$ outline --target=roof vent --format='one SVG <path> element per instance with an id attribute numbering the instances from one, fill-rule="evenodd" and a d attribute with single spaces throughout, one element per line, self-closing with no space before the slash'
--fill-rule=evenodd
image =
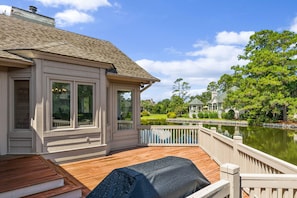
<path id="1" fill-rule="evenodd" d="M 33 6 L 29 6 L 29 10 L 33 13 L 36 13 L 37 11 L 37 7 Z"/>

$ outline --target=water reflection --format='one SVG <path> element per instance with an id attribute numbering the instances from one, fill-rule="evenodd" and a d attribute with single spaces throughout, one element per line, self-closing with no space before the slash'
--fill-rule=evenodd
<path id="1" fill-rule="evenodd" d="M 210 125 L 204 124 L 203 126 L 207 128 L 216 127 L 218 132 L 227 136 L 231 138 L 235 135 L 241 135 L 243 138 L 243 143 L 247 145 L 274 156 L 296 165 L 297 165 L 297 132 L 293 130 L 273 128 L 253 127 L 226 126 L 220 125 Z"/>

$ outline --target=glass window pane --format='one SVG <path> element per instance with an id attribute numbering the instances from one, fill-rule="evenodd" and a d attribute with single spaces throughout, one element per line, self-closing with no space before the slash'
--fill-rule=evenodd
<path id="1" fill-rule="evenodd" d="M 70 83 L 65 83 L 53 82 L 52 85 L 52 126 L 54 127 L 58 127 L 71 126 L 70 123 Z"/>
<path id="2" fill-rule="evenodd" d="M 78 85 L 78 124 L 79 126 L 84 125 L 93 125 L 93 86 L 91 85 Z"/>
<path id="3" fill-rule="evenodd" d="M 118 123 L 118 130 L 122 130 L 131 129 L 133 128 L 133 124 L 132 105 L 132 92 L 130 91 L 118 91 L 117 96 L 118 105 L 117 109 Z"/>
<path id="4" fill-rule="evenodd" d="M 29 110 L 29 80 L 18 80 L 14 81 L 14 125 L 15 129 L 28 129 L 30 125 Z"/>

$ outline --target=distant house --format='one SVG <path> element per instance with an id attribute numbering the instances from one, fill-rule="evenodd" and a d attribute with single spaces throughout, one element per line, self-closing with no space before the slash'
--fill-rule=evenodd
<path id="1" fill-rule="evenodd" d="M 209 101 L 208 102 L 208 110 L 211 111 L 215 111 L 218 113 L 218 117 L 221 118 L 222 118 L 222 112 L 227 113 L 231 111 L 232 111 L 232 113 L 236 119 L 239 118 L 239 111 L 235 109 L 228 107 L 224 106 L 224 101 L 227 96 L 227 92 L 223 92 L 213 91 L 211 96 L 211 100 Z M 234 91 L 238 88 L 234 86 L 229 89 L 229 91 Z"/>
<path id="2" fill-rule="evenodd" d="M 43 154 L 48 158 L 62 161 L 107 154 L 112 150 L 136 146 L 138 142 L 138 134 L 137 127 L 140 123 L 140 93 L 159 80 L 150 74 L 123 53 L 110 42 L 73 33 L 55 28 L 52 23 L 53 19 L 37 14 L 36 10 L 28 11 L 12 7 L 10 15 L 0 14 L 0 88 L 1 92 L 0 99 L 0 155 L 11 154 Z M 24 12 L 27 20 L 11 13 Z M 42 23 L 47 20 L 50 23 Z"/>
<path id="3" fill-rule="evenodd" d="M 196 98 L 190 102 L 189 105 L 189 117 L 192 118 L 196 118 L 198 117 L 198 113 L 203 110 L 203 104 L 204 106 L 203 102 L 202 102 L 198 99 Z"/>
<path id="4" fill-rule="evenodd" d="M 218 112 L 219 118 L 224 110 L 223 107 L 223 102 L 226 96 L 226 93 L 218 93 L 217 91 L 213 91 L 211 95 L 211 100 L 207 102 L 206 107 L 205 104 L 196 98 L 192 101 L 190 102 L 189 107 L 189 117 L 192 118 L 198 117 L 198 113 L 202 111 L 213 111 Z"/>
<path id="5" fill-rule="evenodd" d="M 218 112 L 220 118 L 221 113 L 225 110 L 224 109 L 223 102 L 227 95 L 227 93 L 225 92 L 222 93 L 217 91 L 213 91 L 211 95 L 211 99 L 212 100 L 208 101 L 208 110 L 210 111 L 214 111 Z"/>

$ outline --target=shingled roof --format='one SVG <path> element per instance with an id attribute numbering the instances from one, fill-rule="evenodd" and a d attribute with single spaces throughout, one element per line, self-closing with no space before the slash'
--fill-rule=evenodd
<path id="1" fill-rule="evenodd" d="M 17 61 L 25 65 L 31 63 L 29 57 L 17 52 L 32 51 L 36 51 L 49 54 L 60 55 L 60 56 L 76 58 L 90 62 L 94 62 L 93 67 L 97 62 L 99 67 L 100 63 L 106 63 L 112 65 L 114 68 L 113 73 L 109 74 L 112 76 L 142 80 L 145 82 L 155 82 L 160 80 L 150 74 L 132 60 L 110 42 L 70 32 L 47 26 L 42 25 L 3 15 L 0 15 L 0 61 Z"/>

